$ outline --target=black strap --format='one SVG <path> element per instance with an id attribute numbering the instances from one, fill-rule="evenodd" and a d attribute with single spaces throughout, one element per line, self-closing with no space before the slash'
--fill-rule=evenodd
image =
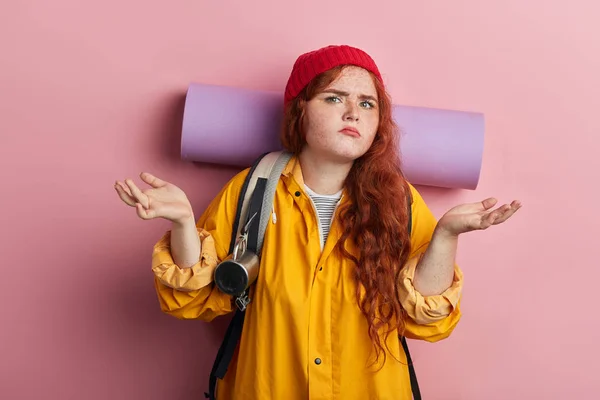
<path id="1" fill-rule="evenodd" d="M 264 153 L 256 160 L 250 169 L 249 172 L 244 181 L 238 200 L 235 219 L 232 232 L 229 250 L 229 255 L 233 252 L 235 245 L 237 233 L 239 226 L 241 218 L 241 214 L 244 200 L 247 190 L 249 183 L 254 172 L 260 162 L 268 153 Z"/>
<path id="2" fill-rule="evenodd" d="M 248 219 L 254 218 L 248 229 L 248 240 L 247 249 L 257 254 L 258 244 L 258 239 L 260 220 L 261 212 L 263 204 L 265 190 L 266 190 L 267 179 L 263 178 L 257 178 L 256 186 L 252 195 L 248 209 Z"/>
<path id="3" fill-rule="evenodd" d="M 234 353 L 241 334 L 245 313 L 236 308 L 236 311 L 230 323 L 224 336 L 223 341 L 219 349 L 210 374 L 209 383 L 209 392 L 205 393 L 205 397 L 211 400 L 215 400 L 215 394 L 217 379 L 223 379 L 226 373 Z"/>
<path id="4" fill-rule="evenodd" d="M 421 395 L 414 367 L 406 339 L 403 335 L 400 338 L 406 356 L 409 369 L 410 382 L 414 400 L 422 400 Z"/>
<path id="5" fill-rule="evenodd" d="M 220 347 L 218 351 L 209 377 L 209 391 L 205 393 L 205 398 L 212 400 L 216 400 L 215 395 L 217 379 L 223 379 L 226 373 L 238 343 L 240 339 L 245 316 L 245 312 L 236 307 L 234 315 L 230 322 Z M 229 254 L 232 254 L 237 238 L 237 232 L 241 219 L 241 212 L 243 203 L 250 179 L 260 161 L 268 153 L 265 153 L 256 160 L 245 179 L 238 201 L 235 220 L 232 233 L 230 245 Z M 248 217 L 252 216 L 258 206 L 259 217 L 265 190 L 266 186 L 266 179 L 259 178 L 256 188 L 252 194 L 249 208 Z M 252 249 L 256 249 L 259 219 L 257 217 L 252 224 L 249 233 L 249 245 L 254 244 Z"/>

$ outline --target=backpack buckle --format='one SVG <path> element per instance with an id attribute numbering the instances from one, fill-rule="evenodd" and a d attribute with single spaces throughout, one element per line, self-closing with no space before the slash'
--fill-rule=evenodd
<path id="1" fill-rule="evenodd" d="M 235 299 L 235 303 L 239 310 L 243 312 L 244 312 L 251 300 L 246 293 L 245 293 L 240 296 L 239 296 Z"/>

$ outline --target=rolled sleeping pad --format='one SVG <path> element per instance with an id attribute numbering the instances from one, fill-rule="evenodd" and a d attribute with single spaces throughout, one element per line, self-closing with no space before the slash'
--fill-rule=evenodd
<path id="1" fill-rule="evenodd" d="M 182 129 L 181 158 L 188 161 L 220 164 L 245 168 L 251 166 L 254 160 L 263 153 L 282 150 L 279 136 L 283 115 L 283 93 L 196 83 L 191 83 L 186 96 Z M 479 182 L 484 142 L 484 116 L 480 113 L 398 105 L 393 105 L 393 117 L 400 129 L 400 150 L 403 170 L 408 181 L 413 184 L 449 188 L 475 189 Z"/>

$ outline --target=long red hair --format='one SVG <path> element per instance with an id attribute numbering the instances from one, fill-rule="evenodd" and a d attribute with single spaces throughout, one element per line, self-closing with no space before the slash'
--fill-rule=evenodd
<path id="1" fill-rule="evenodd" d="M 372 145 L 364 155 L 355 161 L 345 181 L 345 188 L 350 199 L 338 212 L 343 229 L 342 237 L 337 248 L 356 265 L 354 276 L 357 283 L 357 302 L 368 322 L 370 338 L 375 348 L 377 361 L 382 353 L 385 361 L 386 355 L 382 343 L 381 335 L 387 340 L 389 334 L 404 333 L 406 313 L 400 303 L 398 290 L 399 274 L 410 254 L 410 240 L 407 228 L 408 224 L 407 204 L 410 190 L 401 169 L 398 128 L 392 117 L 392 103 L 389 95 L 380 81 L 371 73 L 378 94 L 379 126 Z M 298 156 L 306 143 L 303 125 L 306 102 L 321 92 L 337 78 L 344 67 L 340 65 L 318 76 L 293 100 L 285 108 L 281 138 L 283 147 Z M 345 248 L 347 240 L 352 240 L 358 250 L 358 259 Z"/>

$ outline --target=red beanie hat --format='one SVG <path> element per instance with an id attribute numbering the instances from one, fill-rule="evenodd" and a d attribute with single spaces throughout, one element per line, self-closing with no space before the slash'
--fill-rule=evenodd
<path id="1" fill-rule="evenodd" d="M 365 52 L 357 48 L 345 45 L 332 45 L 303 54 L 299 56 L 294 65 L 285 90 L 284 103 L 285 104 L 294 99 L 310 82 L 314 78 L 318 75 L 337 66 L 344 65 L 352 65 L 361 67 L 371 72 L 383 83 L 381 75 L 373 59 Z"/>

